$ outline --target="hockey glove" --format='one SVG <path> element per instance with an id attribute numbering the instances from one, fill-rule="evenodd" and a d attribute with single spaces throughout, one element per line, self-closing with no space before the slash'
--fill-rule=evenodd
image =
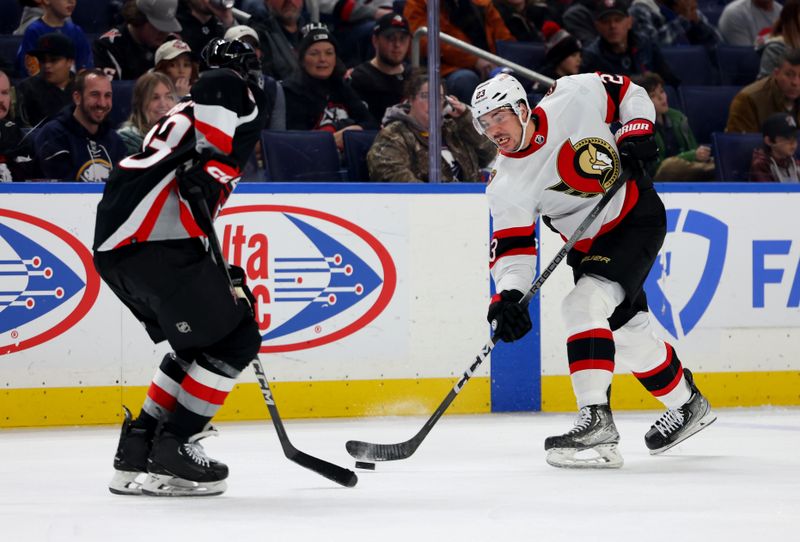
<path id="1" fill-rule="evenodd" d="M 649 164 L 658 159 L 658 149 L 654 135 L 654 124 L 647 119 L 634 119 L 621 127 L 615 135 L 623 168 L 639 172 L 643 165 L 646 170 Z"/>
<path id="2" fill-rule="evenodd" d="M 255 308 L 256 300 L 246 283 L 246 275 L 244 269 L 238 266 L 233 265 L 229 265 L 228 270 L 237 297 L 247 303 L 250 313 L 255 317 Z"/>
<path id="3" fill-rule="evenodd" d="M 222 191 L 229 195 L 241 175 L 238 167 L 231 158 L 222 155 L 202 154 L 196 163 L 187 168 L 180 167 L 176 172 L 180 192 L 183 197 L 189 200 L 204 199 L 210 203 L 210 207 L 218 202 Z"/>
<path id="4" fill-rule="evenodd" d="M 512 342 L 521 338 L 531 330 L 532 326 L 527 304 L 519 304 L 524 295 L 516 290 L 505 290 L 493 297 L 488 312 L 487 319 L 492 325 L 494 334 L 506 342 Z"/>

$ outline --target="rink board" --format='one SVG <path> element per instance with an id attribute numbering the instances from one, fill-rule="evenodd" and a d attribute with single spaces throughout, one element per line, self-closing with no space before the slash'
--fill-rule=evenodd
<path id="1" fill-rule="evenodd" d="M 257 319 L 264 338 L 261 357 L 284 417 L 430 414 L 488 338 L 484 317 L 490 291 L 487 264 L 489 221 L 482 186 L 371 184 L 242 184 L 238 188 L 216 225 L 228 260 L 244 266 L 259 304 Z M 101 185 L 60 184 L 0 185 L 0 384 L 0 426 L 108 423 L 119 419 L 120 404 L 139 405 L 165 346 L 155 346 L 92 270 L 90 249 Z M 694 368 L 704 389 L 716 405 L 800 404 L 799 274 L 800 250 L 800 192 L 796 188 L 707 185 L 662 185 L 671 226 L 647 293 L 661 333 L 676 347 L 685 365 Z M 449 410 L 454 413 L 526 410 L 573 410 L 574 402 L 566 366 L 559 303 L 570 287 L 570 272 L 555 272 L 530 309 L 541 326 L 520 343 L 499 345 Z M 258 419 L 267 414 L 252 374 L 248 370 L 218 416 L 222 419 Z M 615 377 L 615 408 L 658 408 L 629 374 Z M 541 261 L 548 262 L 563 242 L 547 230 L 540 241 Z"/>

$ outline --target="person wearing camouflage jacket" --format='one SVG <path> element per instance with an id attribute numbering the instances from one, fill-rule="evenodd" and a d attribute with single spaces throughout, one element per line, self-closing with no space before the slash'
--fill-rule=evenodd
<path id="1" fill-rule="evenodd" d="M 427 75 L 411 77 L 407 84 L 410 89 L 404 102 L 388 109 L 383 119 L 383 125 L 367 155 L 367 162 L 370 179 L 377 182 L 428 182 L 428 123 L 427 106 L 428 94 Z M 446 110 L 450 112 L 444 119 L 442 127 L 442 181 L 447 182 L 481 182 L 480 169 L 488 166 L 496 156 L 496 147 L 474 129 L 469 108 L 452 96 L 448 96 Z"/>

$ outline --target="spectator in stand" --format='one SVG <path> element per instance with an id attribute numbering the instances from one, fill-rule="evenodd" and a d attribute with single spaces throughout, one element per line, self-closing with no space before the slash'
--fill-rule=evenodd
<path id="1" fill-rule="evenodd" d="M 770 75 L 781 63 L 787 49 L 800 49 L 800 0 L 787 0 L 776 23 L 769 34 L 764 37 L 764 42 L 757 47 L 761 55 L 760 66 L 757 80 Z"/>
<path id="2" fill-rule="evenodd" d="M 579 73 L 582 61 L 582 46 L 581 42 L 553 21 L 546 21 L 543 26 L 542 31 L 546 39 L 544 60 L 538 71 L 543 75 L 555 79 L 568 75 L 574 75 Z"/>
<path id="3" fill-rule="evenodd" d="M 713 46 L 722 41 L 721 36 L 716 28 L 710 24 L 697 5 L 697 0 L 633 0 L 630 10 L 630 14 L 633 18 L 633 26 L 639 34 L 650 36 L 661 46 L 686 45 L 700 45 Z"/>
<path id="4" fill-rule="evenodd" d="M 658 159 L 652 163 L 650 173 L 656 181 L 710 181 L 714 179 L 715 167 L 711 157 L 710 146 L 698 145 L 685 115 L 676 109 L 670 108 L 663 81 L 657 73 L 648 73 L 632 77 L 631 81 L 645 89 L 653 103 L 656 111 L 655 130 L 655 138 L 658 149 Z"/>
<path id="5" fill-rule="evenodd" d="M 105 182 L 115 164 L 127 154 L 123 141 L 111 127 L 107 119 L 112 106 L 111 80 L 100 69 L 90 69 L 77 74 L 73 96 L 74 107 L 65 107 L 59 114 L 36 131 L 34 137 L 34 147 L 38 163 L 45 178 L 57 181 Z"/>
<path id="6" fill-rule="evenodd" d="M 755 133 L 759 132 L 763 122 L 772 114 L 780 112 L 788 112 L 797 120 L 800 114 L 800 50 L 789 50 L 784 55 L 780 66 L 774 70 L 770 76 L 759 80 L 745 87 L 733 98 L 730 108 L 726 132 L 744 132 Z"/>
<path id="7" fill-rule="evenodd" d="M 798 128 L 795 118 L 787 113 L 776 113 L 767 118 L 762 127 L 764 146 L 754 149 L 751 162 L 750 175 L 750 181 L 761 182 L 800 183 L 800 163 L 795 156 L 798 144 Z"/>
<path id="8" fill-rule="evenodd" d="M 399 14 L 390 13 L 385 15 L 374 25 L 372 43 L 376 53 L 372 59 L 357 66 L 352 71 L 349 81 L 351 86 L 366 103 L 372 116 L 377 120 L 382 119 L 387 108 L 402 102 L 403 92 L 403 85 L 410 73 L 410 68 L 405 61 L 410 47 L 411 39 L 408 22 Z"/>
<path id="9" fill-rule="evenodd" d="M 666 83 L 676 87 L 681 82 L 672 72 L 663 57 L 658 45 L 645 36 L 636 34 L 632 29 L 633 22 L 628 10 L 628 3 L 624 0 L 598 0 L 594 14 L 596 26 L 599 36 L 584 48 L 582 72 L 600 72 L 612 74 L 634 75 L 652 71 L 658 73 Z"/>
<path id="10" fill-rule="evenodd" d="M 181 40 L 171 40 L 164 43 L 156 50 L 154 71 L 167 75 L 172 81 L 177 99 L 181 99 L 189 93 L 191 87 L 198 78 L 198 65 L 192 60 L 192 52 L 188 44 Z"/>
<path id="11" fill-rule="evenodd" d="M 56 114 L 64 107 L 72 103 L 73 81 L 74 75 L 72 69 L 74 64 L 75 48 L 70 38 L 60 33 L 51 33 L 40 37 L 34 50 L 29 52 L 37 57 L 41 68 L 38 74 L 22 81 L 17 88 L 17 107 L 18 117 L 23 126 L 34 127 L 45 119 Z"/>
<path id="12" fill-rule="evenodd" d="M 506 26 L 516 40 L 523 42 L 541 42 L 545 39 L 541 31 L 546 20 L 552 20 L 556 17 L 551 12 L 548 6 L 534 0 L 493 0 L 493 4 L 501 16 Z"/>
<path id="13" fill-rule="evenodd" d="M 142 150 L 142 141 L 152 126 L 176 104 L 176 90 L 172 81 L 166 74 L 155 71 L 142 75 L 136 82 L 133 90 L 131 115 L 117 131 L 125 146 L 127 155 L 138 153 Z"/>
<path id="14" fill-rule="evenodd" d="M 39 38 L 44 35 L 54 33 L 61 33 L 70 38 L 74 44 L 75 52 L 75 69 L 79 70 L 93 67 L 93 60 L 91 48 L 83 31 L 80 26 L 74 24 L 70 19 L 72 13 L 76 5 L 76 0 L 44 0 L 42 3 L 43 13 L 42 17 L 32 22 L 26 29 L 21 43 L 17 53 L 16 64 L 17 74 L 24 77 L 35 75 L 39 72 L 39 65 L 37 59 L 31 52 L 35 47 Z"/>
<path id="15" fill-rule="evenodd" d="M 175 17 L 178 0 L 125 0 L 121 13 L 124 23 L 118 27 L 108 31 L 98 38 L 93 45 L 95 64 L 112 78 L 129 80 L 137 78 L 151 69 L 154 64 L 154 57 L 156 49 L 167 40 L 169 34 L 181 32 L 181 26 Z"/>
<path id="16" fill-rule="evenodd" d="M 262 61 L 263 53 L 260 46 L 261 46 L 260 40 L 256 31 L 252 27 L 245 25 L 236 25 L 227 29 L 224 35 L 224 40 L 229 41 L 236 39 L 248 44 L 253 48 L 259 61 Z"/>
<path id="17" fill-rule="evenodd" d="M 370 39 L 375 22 L 384 16 L 393 13 L 393 5 L 392 0 L 339 0 L 334 3 L 332 13 L 334 34 L 340 46 L 340 60 L 344 62 L 346 66 L 351 67 L 369 59 L 373 52 L 370 46 Z M 320 10 L 325 11 L 325 3 L 321 1 Z"/>
<path id="18" fill-rule="evenodd" d="M 378 127 L 367 107 L 357 94 L 345 82 L 343 76 L 343 66 L 337 63 L 337 44 L 332 34 L 325 25 L 318 23 L 311 23 L 304 30 L 304 36 L 298 48 L 301 70 L 283 82 L 287 113 L 286 125 L 288 130 L 323 130 L 331 132 L 339 149 L 343 149 L 343 133 L 347 130 L 374 129 Z"/>
<path id="19" fill-rule="evenodd" d="M 383 120 L 383 126 L 367 155 L 367 163 L 371 181 L 380 182 L 428 182 L 428 127 L 429 121 L 428 98 L 428 76 L 424 70 L 415 70 L 407 81 L 405 91 L 405 101 L 388 109 Z M 481 168 L 487 167 L 496 156 L 496 147 L 475 130 L 469 108 L 453 96 L 446 96 L 444 86 L 441 90 L 444 117 L 442 125 L 442 180 L 446 182 L 481 182 Z"/>
<path id="20" fill-rule="evenodd" d="M 589 44 L 599 36 L 595 25 L 595 19 L 594 15 L 596 0 L 574 0 L 564 13 L 562 18 L 564 28 L 584 44 Z"/>
<path id="21" fill-rule="evenodd" d="M 766 29 L 771 27 L 779 17 L 782 8 L 781 4 L 772 0 L 734 0 L 725 7 L 718 22 L 718 27 L 725 42 L 730 45 L 751 46 L 755 44 L 758 37 Z"/>
<path id="22" fill-rule="evenodd" d="M 501 40 L 514 41 L 513 37 L 490 0 L 442 0 L 440 6 L 440 31 L 486 51 L 496 53 L 496 42 Z M 461 102 L 470 103 L 473 91 L 481 81 L 485 80 L 496 66 L 489 62 L 445 43 L 441 43 L 441 61 L 440 70 L 446 81 L 448 88 Z M 408 19 L 412 34 L 421 26 L 427 26 L 427 0 L 407 0 L 404 9 L 404 16 Z M 426 38 L 421 41 L 422 51 L 426 46 Z"/>
<path id="23" fill-rule="evenodd" d="M 0 71 L 0 182 L 22 181 L 33 177 L 32 173 L 33 165 L 32 154 L 27 144 L 27 140 L 24 136 L 20 128 L 9 116 L 11 109 L 11 87 L 10 80 L 5 72 Z"/>
<path id="24" fill-rule="evenodd" d="M 20 19 L 19 26 L 14 30 L 13 35 L 18 36 L 22 36 L 29 25 L 34 21 L 42 17 L 44 13 L 42 6 L 43 0 L 19 0 L 19 4 L 23 7 Z"/>
<path id="25" fill-rule="evenodd" d="M 262 54 L 262 65 L 264 73 L 280 81 L 299 71 L 297 49 L 302 38 L 300 30 L 305 23 L 301 17 L 303 0 L 263 0 L 267 11 L 266 15 L 255 14 L 247 23 L 256 30 L 259 38 Z"/>
<path id="26" fill-rule="evenodd" d="M 190 47 L 193 53 L 193 58 L 196 62 L 200 63 L 200 53 L 209 41 L 216 38 L 223 39 L 225 31 L 236 24 L 232 11 L 233 1 L 227 2 L 223 0 L 180 0 L 176 16 L 181 26 L 180 36 Z"/>

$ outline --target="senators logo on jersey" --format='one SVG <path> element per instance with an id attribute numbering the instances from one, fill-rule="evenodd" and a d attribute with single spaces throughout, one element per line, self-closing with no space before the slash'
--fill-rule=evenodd
<path id="1" fill-rule="evenodd" d="M 588 198 L 605 192 L 618 176 L 620 172 L 620 165 L 617 153 L 606 140 L 594 136 L 580 140 L 574 144 L 568 138 L 562 145 L 558 152 L 557 161 L 557 171 L 559 175 L 560 181 L 547 189 L 574 196 Z"/>

